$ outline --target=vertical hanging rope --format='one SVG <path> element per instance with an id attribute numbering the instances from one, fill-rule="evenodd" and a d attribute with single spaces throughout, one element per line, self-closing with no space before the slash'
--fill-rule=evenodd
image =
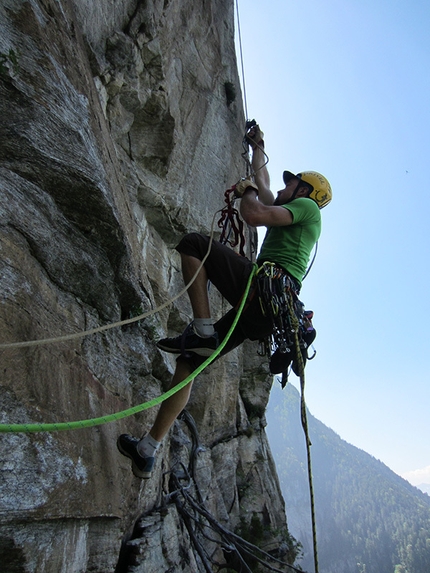
<path id="1" fill-rule="evenodd" d="M 311 511 L 312 531 L 313 543 L 314 563 L 315 573 L 319 573 L 316 527 L 315 504 L 313 482 L 311 459 L 311 442 L 309 435 L 305 397 L 305 385 L 304 364 L 298 336 L 299 324 L 294 311 L 292 296 L 288 296 L 288 306 L 293 328 L 295 332 L 295 346 L 300 375 L 301 399 L 301 422 L 305 436 L 307 457 L 308 478 L 309 486 Z"/>
<path id="2" fill-rule="evenodd" d="M 301 393 L 301 415 L 302 425 L 305 435 L 307 456 L 308 476 L 310 497 L 311 511 L 312 529 L 313 543 L 314 563 L 315 573 L 319 573 L 318 555 L 317 544 L 316 527 L 315 504 L 313 482 L 311 459 L 311 450 L 310 452 L 311 442 L 309 438 L 306 405 L 304 395 L 304 373 L 301 373 L 300 377 Z"/>
<path id="3" fill-rule="evenodd" d="M 239 47 L 240 59 L 241 63 L 242 77 L 243 95 L 244 99 L 245 117 L 248 118 L 247 100 L 246 93 L 245 75 L 244 66 L 243 55 L 242 44 L 241 33 L 240 22 L 239 9 L 238 0 L 236 0 L 236 10 L 237 18 L 236 16 L 238 32 Z"/>

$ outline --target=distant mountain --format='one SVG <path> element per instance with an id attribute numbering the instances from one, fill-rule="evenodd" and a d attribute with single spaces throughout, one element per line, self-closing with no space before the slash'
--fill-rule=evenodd
<path id="1" fill-rule="evenodd" d="M 430 573 L 430 497 L 404 480 L 375 458 L 341 439 L 337 434 L 308 413 L 309 430 L 312 443 L 311 451 L 316 511 L 319 564 L 319 573 Z M 286 504 L 287 519 L 290 532 L 303 544 L 304 557 L 300 564 L 305 571 L 313 572 L 312 534 L 310 518 L 309 493 L 305 441 L 300 419 L 300 397 L 298 392 L 290 383 L 283 391 L 275 381 L 267 414 L 267 432 Z"/>
<path id="2" fill-rule="evenodd" d="M 430 484 L 424 483 L 422 483 L 416 486 L 417 487 L 422 491 L 428 494 L 430 494 Z"/>

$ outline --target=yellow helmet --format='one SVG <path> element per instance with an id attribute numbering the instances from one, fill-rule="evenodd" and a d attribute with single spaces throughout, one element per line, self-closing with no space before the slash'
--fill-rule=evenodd
<path id="1" fill-rule="evenodd" d="M 290 178 L 295 177 L 308 184 L 312 189 L 309 197 L 315 201 L 321 209 L 331 202 L 332 198 L 332 192 L 330 184 L 326 178 L 318 172 L 312 171 L 301 172 L 295 175 L 288 171 L 285 171 L 283 175 L 284 182 L 287 182 Z"/>

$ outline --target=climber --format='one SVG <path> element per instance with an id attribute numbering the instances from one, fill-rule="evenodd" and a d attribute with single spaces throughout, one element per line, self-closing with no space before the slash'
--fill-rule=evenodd
<path id="1" fill-rule="evenodd" d="M 263 134 L 258 125 L 248 130 L 247 139 L 252 149 L 252 165 L 255 175 L 255 183 L 249 179 L 243 180 L 236 185 L 235 195 L 241 198 L 240 211 L 245 222 L 252 226 L 264 226 L 268 228 L 257 262 L 261 264 L 266 261 L 275 262 L 290 278 L 294 289 L 298 294 L 311 252 L 320 235 L 321 225 L 320 209 L 331 201 L 331 188 L 325 177 L 315 172 L 303 172 L 296 175 L 288 171 L 283 172 L 284 188 L 277 193 L 276 200 L 270 189 L 270 179 L 265 163 Z M 254 264 L 245 257 L 238 256 L 234 251 L 222 244 L 214 241 L 208 258 L 188 291 L 194 318 L 181 337 L 161 339 L 157 344 L 159 349 L 179 355 L 170 388 L 182 382 L 209 356 L 214 352 L 229 330 L 236 315 L 235 307 L 239 304 Z M 162 440 L 188 401 L 193 381 L 163 402 L 151 430 L 140 440 L 128 434 L 120 435 L 117 442 L 119 451 L 132 460 L 132 470 L 136 477 L 149 478 L 153 469 L 156 452 Z M 225 354 L 242 343 L 245 339 L 258 340 L 269 336 L 273 331 L 272 321 L 262 313 L 258 296 L 250 295 L 237 325 L 221 354 Z M 181 255 L 183 277 L 186 285 L 192 279 L 208 249 L 210 238 L 196 233 L 191 233 L 182 239 L 176 249 Z M 211 318 L 207 285 L 209 280 L 234 308 L 216 322 Z"/>

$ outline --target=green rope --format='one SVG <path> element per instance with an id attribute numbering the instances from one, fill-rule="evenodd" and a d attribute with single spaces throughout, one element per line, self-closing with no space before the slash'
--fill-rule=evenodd
<path id="1" fill-rule="evenodd" d="M 72 422 L 52 423 L 7 424 L 0 424 L 0 433 L 22 433 L 49 432 L 71 430 L 93 427 L 122 419 L 147 409 L 154 407 L 164 401 L 187 385 L 211 363 L 218 356 L 225 346 L 232 334 L 243 311 L 248 296 L 252 281 L 257 269 L 255 264 L 249 277 L 246 289 L 243 296 L 235 318 L 226 336 L 212 355 L 184 380 L 160 396 L 142 404 L 138 405 L 117 413 L 96 418 Z"/>

